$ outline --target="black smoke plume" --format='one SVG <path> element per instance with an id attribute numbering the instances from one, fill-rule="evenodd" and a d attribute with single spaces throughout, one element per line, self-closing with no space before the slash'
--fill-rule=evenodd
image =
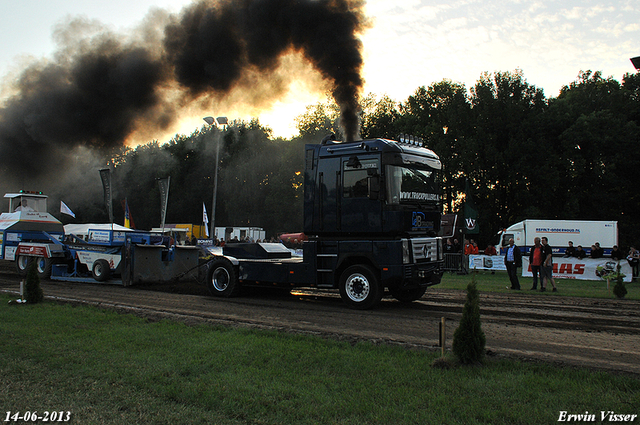
<path id="1" fill-rule="evenodd" d="M 360 73 L 362 66 L 361 43 L 358 36 L 365 24 L 362 0 L 273 0 L 203 1 L 187 6 L 178 16 L 168 16 L 157 37 L 140 35 L 133 42 L 104 30 L 90 37 L 74 39 L 72 24 L 65 29 L 67 44 L 62 46 L 51 61 L 35 63 L 24 69 L 13 83 L 0 109 L 0 178 L 21 175 L 15 182 L 35 182 L 55 172 L 62 173 L 69 158 L 80 147 L 108 152 L 121 148 L 133 132 L 147 126 L 158 130 L 167 129 L 182 106 L 212 94 L 223 95 L 233 89 L 245 74 L 251 72 L 266 76 L 279 67 L 282 56 L 292 52 L 300 53 L 331 84 L 333 96 L 342 109 L 341 121 L 346 141 L 358 138 L 358 102 L 363 83 Z"/>

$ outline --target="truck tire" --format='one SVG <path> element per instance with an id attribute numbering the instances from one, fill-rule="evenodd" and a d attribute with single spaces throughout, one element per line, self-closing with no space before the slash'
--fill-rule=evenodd
<path id="1" fill-rule="evenodd" d="M 393 297 L 399 301 L 403 303 L 409 303 L 419 299 L 425 294 L 427 288 L 415 288 L 411 289 L 391 289 L 390 291 Z"/>
<path id="2" fill-rule="evenodd" d="M 16 267 L 17 271 L 20 276 L 26 276 L 28 269 L 29 266 L 33 260 L 33 257 L 21 255 L 16 256 Z"/>
<path id="3" fill-rule="evenodd" d="M 374 270 L 365 265 L 355 265 L 347 268 L 342 274 L 340 278 L 339 288 L 341 297 L 344 303 L 348 306 L 355 309 L 368 309 L 377 305 L 382 298 L 384 291 Z"/>
<path id="4" fill-rule="evenodd" d="M 35 257 L 37 273 L 41 279 L 49 279 L 51 275 L 52 267 L 52 260 L 49 258 L 39 257 Z"/>
<path id="5" fill-rule="evenodd" d="M 110 271 L 110 266 L 108 261 L 104 259 L 99 259 L 94 262 L 92 269 L 92 276 L 96 281 L 103 282 L 109 279 L 111 270 Z"/>
<path id="6" fill-rule="evenodd" d="M 207 286 L 212 295 L 227 298 L 237 296 L 241 290 L 241 285 L 238 279 L 236 271 L 232 263 L 228 260 L 224 258 L 219 258 L 214 260 L 210 264 L 207 276 Z"/>

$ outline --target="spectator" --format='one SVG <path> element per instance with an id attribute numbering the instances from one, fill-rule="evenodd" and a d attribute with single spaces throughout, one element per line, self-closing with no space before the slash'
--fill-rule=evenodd
<path id="1" fill-rule="evenodd" d="M 557 288 L 555 284 L 555 281 L 552 275 L 553 271 L 553 251 L 550 245 L 548 245 L 548 238 L 543 237 L 541 238 L 543 257 L 543 261 L 541 269 L 541 275 L 542 279 L 541 288 L 541 292 L 545 292 L 547 282 L 551 282 L 553 288 L 553 292 L 557 292 Z"/>
<path id="2" fill-rule="evenodd" d="M 593 246 L 592 244 L 591 250 L 590 257 L 594 259 L 603 258 L 603 254 L 604 254 L 603 250 L 600 246 L 599 242 L 596 242 Z"/>
<path id="3" fill-rule="evenodd" d="M 484 254 L 487 255 L 492 256 L 497 255 L 497 253 L 496 248 L 492 245 L 490 243 L 484 251 Z"/>
<path id="4" fill-rule="evenodd" d="M 625 258 L 624 254 L 623 253 L 618 247 L 617 245 L 614 245 L 610 256 L 611 256 L 612 259 L 616 261 L 619 261 Z"/>
<path id="5" fill-rule="evenodd" d="M 509 289 L 516 290 L 520 290 L 520 286 L 517 274 L 517 268 L 522 266 L 521 253 L 520 249 L 514 244 L 514 240 L 512 237 L 509 241 L 509 246 L 505 255 L 504 260 L 511 283 L 511 287 L 506 287 Z"/>
<path id="6" fill-rule="evenodd" d="M 542 283 L 541 268 L 544 260 L 543 253 L 543 248 L 541 244 L 541 239 L 538 237 L 534 237 L 534 245 L 531 250 L 529 257 L 533 278 L 533 284 L 531 290 L 537 290 L 538 278 L 540 277 L 541 282 L 540 283 L 542 289 Z"/>
<path id="7" fill-rule="evenodd" d="M 574 257 L 575 255 L 576 250 L 574 246 L 572 241 L 570 241 L 568 242 L 568 246 L 565 250 L 565 254 L 564 257 Z"/>
<path id="8" fill-rule="evenodd" d="M 586 258 L 587 254 L 586 253 L 581 245 L 579 245 L 576 250 L 575 255 L 575 257 L 579 259 L 583 259 Z"/>
<path id="9" fill-rule="evenodd" d="M 632 269 L 632 280 L 634 280 L 638 277 L 639 273 L 640 259 L 640 253 L 632 246 L 627 257 L 627 260 Z"/>
<path id="10" fill-rule="evenodd" d="M 454 253 L 455 251 L 455 247 L 451 239 L 452 238 L 447 238 L 445 248 L 445 253 Z"/>
<path id="11" fill-rule="evenodd" d="M 465 244 L 464 253 L 466 255 L 476 255 L 480 252 L 477 245 L 473 239 L 472 239 Z"/>

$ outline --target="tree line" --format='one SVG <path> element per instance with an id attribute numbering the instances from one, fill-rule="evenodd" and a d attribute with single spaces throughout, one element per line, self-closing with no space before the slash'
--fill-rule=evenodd
<path id="1" fill-rule="evenodd" d="M 640 167 L 640 74 L 626 74 L 621 82 L 592 71 L 581 72 L 575 81 L 563 87 L 556 98 L 547 98 L 541 89 L 528 83 L 521 71 L 484 73 L 470 90 L 460 83 L 447 80 L 420 87 L 403 102 L 371 94 L 361 99 L 361 135 L 363 139 L 378 137 L 395 139 L 400 132 L 422 137 L 443 162 L 442 186 L 444 212 L 457 212 L 464 201 L 465 179 L 469 180 L 479 217 L 481 247 L 496 240 L 497 231 L 522 219 L 619 220 L 621 247 L 640 244 L 640 204 L 638 171 Z M 110 161 L 117 200 L 127 198 L 136 227 L 146 229 L 160 224 L 159 194 L 156 179 L 172 176 L 166 222 L 202 224 L 202 202 L 210 213 L 214 177 L 216 144 L 220 143 L 220 167 L 216 214 L 216 225 L 264 227 L 268 235 L 302 230 L 303 152 L 304 143 L 317 143 L 328 133 L 340 134 L 339 108 L 329 100 L 309 107 L 295 120 L 299 135 L 290 139 L 274 138 L 270 129 L 257 120 L 232 122 L 224 129 L 204 126 L 188 136 L 177 136 L 165 144 L 155 142 L 111 153 Z M 84 221 L 104 221 L 105 213 L 99 198 L 81 208 Z M 115 205 L 116 217 L 122 217 L 122 210 Z"/>

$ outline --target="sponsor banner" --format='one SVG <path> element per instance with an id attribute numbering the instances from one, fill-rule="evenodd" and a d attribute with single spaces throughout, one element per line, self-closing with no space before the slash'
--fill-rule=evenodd
<path id="1" fill-rule="evenodd" d="M 14 261 L 15 259 L 15 255 L 17 247 L 15 246 L 7 246 L 6 248 L 5 246 L 4 259 L 7 260 Z"/>
<path id="2" fill-rule="evenodd" d="M 50 258 L 48 247 L 49 246 L 40 244 L 26 245 L 20 244 L 17 251 L 19 255 L 24 255 L 41 257 Z"/>
<path id="3" fill-rule="evenodd" d="M 608 275 L 616 273 L 618 262 L 611 259 L 604 258 L 596 259 L 587 258 L 583 259 L 558 257 L 553 257 L 553 278 L 563 278 L 585 280 L 606 280 Z M 632 271 L 630 266 L 626 260 L 620 260 L 621 269 L 621 273 L 625 275 L 624 282 L 631 282 L 632 276 Z M 529 259 L 526 255 L 521 258 L 523 263 L 522 274 L 523 277 L 533 277 L 529 263 Z"/>
<path id="4" fill-rule="evenodd" d="M 477 255 L 468 255 L 469 263 L 468 270 L 489 270 L 496 271 L 494 270 L 506 271 L 506 267 L 504 261 L 504 256 L 496 255 L 497 256 Z"/>
<path id="5" fill-rule="evenodd" d="M 96 242 L 109 243 L 111 240 L 111 234 L 109 230 L 89 230 L 88 240 L 92 242 Z"/>

